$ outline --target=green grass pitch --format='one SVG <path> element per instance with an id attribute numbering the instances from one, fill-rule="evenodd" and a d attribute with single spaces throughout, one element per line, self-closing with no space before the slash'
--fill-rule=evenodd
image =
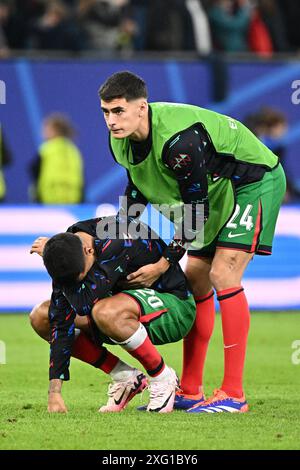
<path id="1" fill-rule="evenodd" d="M 29 325 L 27 315 L 0 315 L 0 340 L 6 343 L 6 364 L 0 366 L 0 449 L 93 449 L 110 450 L 123 449 L 132 450 L 143 449 L 147 450 L 240 449 L 300 449 L 300 365 L 292 363 L 292 355 L 300 357 L 292 347 L 293 342 L 300 339 L 300 313 L 293 312 L 271 313 L 252 313 L 245 377 L 245 387 L 251 412 L 241 415 L 219 414 L 189 415 L 179 410 L 168 415 L 150 414 L 136 411 L 136 407 L 148 400 L 146 391 L 141 399 L 138 395 L 121 414 L 101 414 L 97 412 L 99 405 L 105 403 L 108 379 L 103 373 L 74 359 L 71 366 L 71 381 L 64 384 L 63 393 L 69 411 L 67 415 L 49 415 L 46 410 L 47 401 L 49 345 L 34 334 Z M 205 373 L 205 394 L 210 394 L 214 388 L 220 385 L 223 365 L 222 337 L 220 319 L 218 314 L 214 334 L 210 345 Z M 167 362 L 180 372 L 181 364 L 181 344 L 165 345 L 159 349 Z M 136 364 L 127 354 L 120 350 L 121 356 Z"/>

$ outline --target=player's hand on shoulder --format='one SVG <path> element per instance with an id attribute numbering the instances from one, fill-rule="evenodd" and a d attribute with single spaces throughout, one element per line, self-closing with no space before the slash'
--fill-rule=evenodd
<path id="1" fill-rule="evenodd" d="M 169 263 L 163 258 L 156 263 L 146 265 L 136 271 L 132 273 L 127 276 L 127 288 L 134 288 L 151 287 L 156 280 L 169 268 Z"/>
<path id="2" fill-rule="evenodd" d="M 36 253 L 42 257 L 43 256 L 43 252 L 45 245 L 49 239 L 48 237 L 38 237 L 33 243 L 30 250 L 30 254 L 35 253 Z"/>

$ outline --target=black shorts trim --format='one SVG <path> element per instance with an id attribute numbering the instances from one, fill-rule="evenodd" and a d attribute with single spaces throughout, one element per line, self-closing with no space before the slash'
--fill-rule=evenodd
<path id="1" fill-rule="evenodd" d="M 260 245 L 253 251 L 252 246 L 250 245 L 246 245 L 237 243 L 225 242 L 218 242 L 217 245 L 217 249 L 218 247 L 222 248 L 235 249 L 241 251 L 247 252 L 248 253 L 252 253 L 258 255 L 271 255 L 272 253 L 272 246 L 268 246 Z"/>
<path id="2" fill-rule="evenodd" d="M 202 250 L 188 250 L 187 255 L 189 256 L 187 257 L 204 258 L 213 258 L 215 252 L 202 252 Z"/>
<path id="3" fill-rule="evenodd" d="M 260 245 L 259 243 L 257 250 L 257 254 L 260 255 L 271 255 L 272 253 L 272 246 Z"/>
<path id="4" fill-rule="evenodd" d="M 228 242 L 218 241 L 216 247 L 216 248 L 220 247 L 235 249 L 251 253 L 252 246 L 250 245 L 242 244 L 234 242 Z"/>
<path id="5" fill-rule="evenodd" d="M 251 251 L 252 246 L 248 245 L 231 242 L 226 242 L 218 241 L 215 248 L 222 248 L 234 249 L 245 252 L 250 253 L 254 253 L 257 255 L 262 255 L 266 256 L 272 254 L 272 246 L 261 245 L 259 244 L 255 251 Z M 215 249 L 211 252 L 199 250 L 188 250 L 188 257 L 203 258 L 213 258 L 215 254 Z"/>
<path id="6" fill-rule="evenodd" d="M 225 248 L 238 250 L 251 253 L 251 245 L 239 244 L 240 243 L 230 242 L 225 242 L 219 241 L 221 242 L 217 242 L 210 252 L 208 251 L 196 250 L 192 250 L 188 251 L 188 256 L 198 258 L 212 258 L 215 256 L 216 248 L 220 247 L 221 248 Z"/>

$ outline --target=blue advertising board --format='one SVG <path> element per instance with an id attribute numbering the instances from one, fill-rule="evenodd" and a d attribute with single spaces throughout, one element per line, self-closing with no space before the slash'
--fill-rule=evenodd
<path id="1" fill-rule="evenodd" d="M 51 282 L 40 257 L 36 254 L 30 255 L 29 251 L 32 243 L 38 236 L 50 236 L 56 233 L 64 231 L 77 220 L 112 214 L 116 212 L 116 207 L 109 204 L 97 205 L 90 205 L 54 207 L 30 206 L 6 206 L 0 207 L 0 312 L 30 311 L 35 304 L 50 297 L 51 289 Z M 256 256 L 247 269 L 243 283 L 252 309 L 280 310 L 285 309 L 300 309 L 300 206 L 284 206 L 281 210 L 277 224 L 272 256 Z M 150 220 L 144 220 L 151 223 L 152 228 L 160 232 L 160 221 L 155 217 Z M 183 259 L 182 266 L 187 261 Z"/>

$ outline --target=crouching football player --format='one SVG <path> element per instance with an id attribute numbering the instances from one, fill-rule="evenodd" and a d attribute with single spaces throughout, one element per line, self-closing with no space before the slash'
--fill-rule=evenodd
<path id="1" fill-rule="evenodd" d="M 186 279 L 179 265 L 175 262 L 150 288 L 123 290 L 117 284 L 129 274 L 144 265 L 158 262 L 165 245 L 161 238 L 133 239 L 127 234 L 120 234 L 115 238 L 98 239 L 96 235 L 98 218 L 87 221 L 79 222 L 70 227 L 66 233 L 56 235 L 50 239 L 40 238 L 34 242 L 31 251 L 42 255 L 45 266 L 53 281 L 53 290 L 51 300 L 35 306 L 30 315 L 32 326 L 39 335 L 50 341 L 50 380 L 48 410 L 52 412 L 65 412 L 66 408 L 61 394 L 62 382 L 69 379 L 69 364 L 71 355 L 100 369 L 111 375 L 112 381 L 108 391 L 108 403 L 98 411 L 121 411 L 135 395 L 143 390 L 147 384 L 147 378 L 142 372 L 126 364 L 102 346 L 102 343 L 119 344 L 143 365 L 149 377 L 150 400 L 146 410 L 164 413 L 172 411 L 178 382 L 174 370 L 167 366 L 154 345 L 164 344 L 178 341 L 188 333 L 195 319 L 195 304 Z M 75 327 L 80 328 L 79 336 L 75 332 Z"/>

